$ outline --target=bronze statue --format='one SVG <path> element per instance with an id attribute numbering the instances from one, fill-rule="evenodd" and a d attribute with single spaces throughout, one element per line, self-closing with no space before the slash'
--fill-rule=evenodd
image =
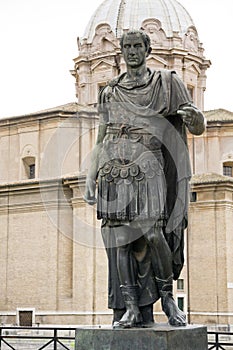
<path id="1" fill-rule="evenodd" d="M 121 37 L 121 49 L 128 70 L 111 81 L 101 92 L 99 98 L 99 107 L 100 123 L 96 145 L 93 150 L 91 166 L 86 179 L 85 201 L 90 204 L 97 204 L 97 218 L 102 220 L 102 234 L 109 260 L 109 306 L 114 312 L 113 326 L 124 328 L 153 324 L 153 304 L 161 297 L 162 308 L 168 318 L 169 324 L 175 326 L 186 326 L 185 314 L 177 307 L 173 298 L 173 280 L 178 279 L 183 263 L 184 230 L 187 225 L 187 216 L 189 189 L 189 183 L 191 175 L 190 165 L 186 142 L 186 126 L 191 133 L 198 135 L 204 131 L 204 118 L 201 112 L 194 106 L 185 86 L 174 71 L 163 70 L 153 71 L 146 67 L 146 58 L 151 52 L 149 36 L 145 32 L 130 30 Z M 95 199 L 96 182 L 98 182 L 98 195 Z"/>

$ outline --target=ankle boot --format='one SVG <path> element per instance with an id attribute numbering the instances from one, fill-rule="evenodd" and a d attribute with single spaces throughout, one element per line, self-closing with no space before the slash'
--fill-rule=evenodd
<path id="1" fill-rule="evenodd" d="M 173 276 L 170 276 L 167 280 L 163 280 L 156 277 L 156 281 L 161 299 L 162 308 L 168 319 L 169 324 L 173 326 L 185 326 L 186 324 L 186 317 L 184 313 L 179 309 L 174 300 L 173 295 Z"/>
<path id="2" fill-rule="evenodd" d="M 173 299 L 173 275 L 171 275 L 168 279 L 164 280 L 157 277 L 155 277 L 159 292 L 160 298 L 161 296 L 162 302 L 166 297 L 171 296 Z"/>
<path id="3" fill-rule="evenodd" d="M 123 286 L 120 286 L 123 298 L 125 303 L 126 311 L 116 326 L 116 324 L 113 326 L 117 327 L 118 326 L 124 328 L 129 328 L 133 327 L 138 326 L 142 323 L 142 316 L 140 312 L 138 304 L 139 296 L 139 289 L 138 285 L 125 286 L 121 285 Z"/>

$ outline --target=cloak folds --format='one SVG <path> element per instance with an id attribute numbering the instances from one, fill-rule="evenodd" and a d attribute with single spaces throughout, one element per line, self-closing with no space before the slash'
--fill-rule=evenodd
<path id="1" fill-rule="evenodd" d="M 184 262 L 183 252 L 184 242 L 184 230 L 187 225 L 188 197 L 189 197 L 189 181 L 191 177 L 191 171 L 186 139 L 186 129 L 182 119 L 176 112 L 182 106 L 191 105 L 192 101 L 184 85 L 175 72 L 163 70 L 155 72 L 148 71 L 148 79 L 140 83 L 125 83 L 123 78 L 126 73 L 123 74 L 111 81 L 102 91 L 99 98 L 99 105 L 100 123 L 106 124 L 109 127 L 118 127 L 123 125 L 140 131 L 155 136 L 160 146 L 162 152 L 164 164 L 163 169 L 166 182 L 166 218 L 163 225 L 164 234 L 173 255 L 173 267 L 174 279 L 178 278 Z M 103 238 L 107 250 L 109 261 L 109 308 L 122 308 L 123 303 L 119 291 L 119 281 L 116 277 L 117 273 L 116 268 L 116 251 L 113 240 L 107 220 L 103 220 Z M 158 297 L 155 289 L 149 298 L 145 297 L 141 304 L 149 304 L 154 302 Z M 105 142 L 111 137 L 108 133 Z M 101 161 L 104 162 L 104 155 Z M 120 220 L 119 222 L 114 224 L 121 224 Z"/>

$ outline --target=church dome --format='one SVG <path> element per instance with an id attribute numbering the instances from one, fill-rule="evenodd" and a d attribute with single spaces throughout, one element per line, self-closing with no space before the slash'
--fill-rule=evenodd
<path id="1" fill-rule="evenodd" d="M 174 33 L 172 32 L 177 32 L 180 36 L 184 35 L 189 27 L 194 25 L 192 18 L 183 6 L 175 0 L 105 0 L 96 10 L 90 20 L 86 28 L 83 38 L 87 39 L 87 42 L 91 42 L 95 33 L 96 26 L 102 23 L 108 23 L 118 39 L 124 30 L 131 29 L 139 29 L 143 21 L 150 18 L 154 18 L 160 21 L 163 29 L 167 37 L 172 37 Z"/>

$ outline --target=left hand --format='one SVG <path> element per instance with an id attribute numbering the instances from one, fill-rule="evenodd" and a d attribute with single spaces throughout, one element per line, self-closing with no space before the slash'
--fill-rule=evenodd
<path id="1" fill-rule="evenodd" d="M 186 106 L 184 107 L 183 107 L 178 110 L 177 109 L 177 114 L 181 115 L 182 118 L 184 123 L 189 126 L 193 126 L 195 123 L 196 119 L 198 116 L 198 110 L 190 106 Z"/>

